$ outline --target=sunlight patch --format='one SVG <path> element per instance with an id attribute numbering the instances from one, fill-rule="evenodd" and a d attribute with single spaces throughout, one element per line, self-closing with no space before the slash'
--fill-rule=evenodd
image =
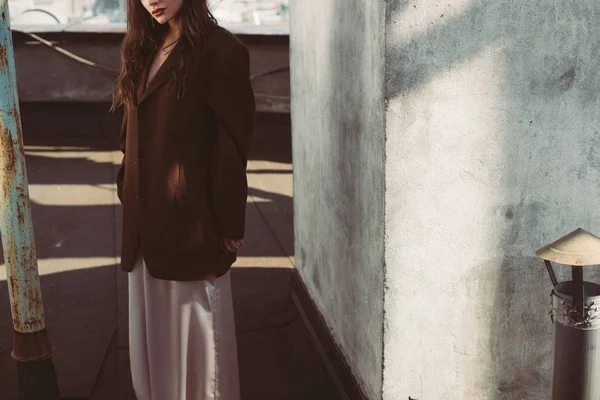
<path id="1" fill-rule="evenodd" d="M 38 265 L 39 275 L 41 276 L 78 270 L 88 269 L 101 267 L 114 266 L 119 262 L 115 257 L 94 257 L 92 258 L 58 258 L 38 259 Z M 0 264 L 0 281 L 5 281 L 7 277 L 6 272 L 5 264 Z"/>

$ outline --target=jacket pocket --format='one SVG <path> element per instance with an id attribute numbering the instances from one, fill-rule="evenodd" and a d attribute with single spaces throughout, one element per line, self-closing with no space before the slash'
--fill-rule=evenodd
<path id="1" fill-rule="evenodd" d="M 209 248 L 214 251 L 219 249 L 219 237 L 216 230 L 214 219 L 210 210 L 209 201 L 205 193 L 200 193 L 183 190 L 177 190 L 175 193 L 175 200 L 176 214 L 175 218 L 179 240 L 181 244 L 194 248 Z"/>
<path id="2" fill-rule="evenodd" d="M 201 207 L 202 200 L 200 195 L 188 191 L 182 190 L 176 190 L 175 193 L 175 203 L 177 208 L 181 210 L 195 210 Z"/>

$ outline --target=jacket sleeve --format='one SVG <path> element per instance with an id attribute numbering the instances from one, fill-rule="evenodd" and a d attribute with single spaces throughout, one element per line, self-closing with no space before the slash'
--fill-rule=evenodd
<path id="1" fill-rule="evenodd" d="M 207 103 L 216 116 L 216 135 L 213 139 L 210 166 L 210 187 L 211 203 L 217 226 L 218 233 L 221 237 L 231 239 L 240 239 L 244 238 L 246 205 L 248 189 L 246 173 L 247 159 L 255 124 L 255 101 L 249 75 L 249 54 L 246 46 L 240 45 L 227 51 L 222 56 L 222 62 L 217 65 L 215 76 L 211 78 L 207 93 Z"/>
<path id="2" fill-rule="evenodd" d="M 123 200 L 123 188 L 125 172 L 125 160 L 126 142 L 127 120 L 127 110 L 125 109 L 120 132 L 120 139 L 119 137 L 120 145 L 120 150 L 122 151 L 123 155 L 120 168 L 118 172 L 116 180 L 117 186 L 117 194 L 121 204 Z"/>

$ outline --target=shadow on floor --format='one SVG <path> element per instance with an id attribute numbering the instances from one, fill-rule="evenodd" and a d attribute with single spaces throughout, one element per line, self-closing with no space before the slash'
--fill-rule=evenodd
<path id="1" fill-rule="evenodd" d="M 281 268 L 241 267 L 232 269 L 232 277 L 242 396 L 243 400 L 335 400 L 340 398 L 313 345 L 289 293 L 291 269 Z M 89 388 L 93 388 L 90 399 L 135 400 L 129 371 L 127 347 L 119 347 L 117 341 L 117 290 L 114 283 L 115 265 L 44 275 L 42 283 L 46 313 L 46 319 L 51 341 L 57 350 L 54 360 L 60 386 L 69 388 L 70 396 L 87 399 Z M 0 338 L 0 349 L 5 350 L 0 359 L 2 399 L 16 399 L 16 370 L 8 352 L 11 347 L 11 339 L 5 317 Z M 0 314 L 7 315 L 9 309 L 8 296 L 0 296 Z M 0 293 L 6 293 L 6 281 L 0 283 Z M 98 370 L 81 369 L 87 365 L 98 365 Z"/>
<path id="2" fill-rule="evenodd" d="M 32 207 L 46 321 L 51 340 L 56 349 L 54 360 L 63 396 L 96 400 L 135 400 L 131 385 L 127 342 L 127 277 L 117 267 L 120 231 L 119 208 L 113 201 L 115 167 L 118 163 L 117 136 L 120 117 L 97 114 L 106 110 L 104 105 L 24 105 L 22 112 Z M 293 203 L 290 195 L 292 182 L 289 116 L 259 115 L 255 138 L 249 164 L 249 173 L 259 177 L 253 180 L 249 192 L 261 201 L 247 205 L 247 246 L 240 254 L 240 265 L 232 268 L 232 284 L 239 349 L 240 376 L 243 400 L 335 400 L 339 397 L 331 380 L 313 345 L 290 295 L 289 284 L 292 272 L 290 259 L 293 255 Z M 16 369 L 10 355 L 12 343 L 12 328 L 6 280 L 0 282 L 0 332 L 0 391 L 2 399 L 16 399 Z M 91 133 L 82 136 L 82 125 Z"/>

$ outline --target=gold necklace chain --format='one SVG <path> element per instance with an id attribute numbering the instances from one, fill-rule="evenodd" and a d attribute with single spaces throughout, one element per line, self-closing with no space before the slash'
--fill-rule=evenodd
<path id="1" fill-rule="evenodd" d="M 179 38 L 176 38 L 170 43 L 167 46 L 163 46 L 161 50 L 162 50 L 165 55 L 168 55 L 172 51 L 172 47 L 178 42 Z M 166 50 L 170 48 L 171 48 L 171 50 Z"/>

